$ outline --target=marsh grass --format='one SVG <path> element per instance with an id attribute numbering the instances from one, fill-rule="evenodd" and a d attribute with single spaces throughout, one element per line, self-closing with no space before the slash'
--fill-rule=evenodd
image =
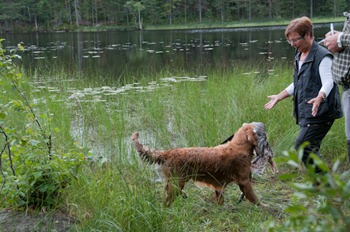
<path id="1" fill-rule="evenodd" d="M 279 92 L 291 82 L 291 68 L 287 65 L 272 66 L 271 72 L 255 73 L 252 67 L 243 67 L 220 71 L 209 71 L 205 73 L 172 73 L 168 71 L 149 76 L 125 79 L 123 85 L 118 82 L 110 83 L 110 87 L 127 89 L 119 94 L 105 94 L 101 88 L 106 83 L 88 82 L 78 76 L 73 80 L 62 72 L 52 73 L 45 87 L 34 93 L 39 100 L 37 105 L 39 110 L 48 112 L 52 115 L 51 128 L 60 128 L 54 131 L 56 145 L 66 149 L 73 143 L 77 143 L 86 149 L 86 165 L 83 172 L 64 192 L 65 199 L 62 204 L 77 221 L 73 229 L 77 231 L 265 231 L 271 222 L 278 224 L 283 223 L 289 215 L 283 209 L 292 202 L 294 190 L 290 187 L 291 182 L 273 177 L 268 170 L 265 176 L 254 181 L 254 188 L 257 195 L 268 207 L 258 207 L 246 202 L 236 203 L 240 193 L 237 185 L 233 184 L 226 189 L 224 206 L 218 206 L 210 200 L 211 191 L 207 189 L 200 189 L 190 182 L 185 188 L 188 199 L 178 197 L 172 206 L 167 208 L 163 206 L 165 196 L 163 183 L 159 181 L 160 175 L 157 166 L 148 165 L 140 161 L 129 140 L 130 135 L 135 131 L 140 131 L 140 141 L 151 148 L 163 149 L 190 146 L 213 146 L 222 142 L 231 135 L 245 122 L 259 121 L 265 123 L 271 144 L 277 158 L 292 147 L 298 130 L 292 115 L 292 99 L 281 102 L 272 110 L 266 111 L 263 106 L 268 101 L 267 96 Z M 345 163 L 345 136 L 343 130 L 344 119 L 338 119 L 322 145 L 322 153 L 327 163 L 332 164 L 338 157 Z M 280 173 L 293 173 L 301 176 L 294 181 L 303 181 L 304 170 L 292 169 L 284 163 L 279 163 Z M 206 75 L 205 81 L 182 81 L 164 82 L 164 77 L 184 77 L 199 78 L 200 75 Z M 49 88 L 60 91 L 50 93 Z M 339 169 L 346 169 L 346 163 Z M 129 89 L 123 87 L 130 85 Z"/>

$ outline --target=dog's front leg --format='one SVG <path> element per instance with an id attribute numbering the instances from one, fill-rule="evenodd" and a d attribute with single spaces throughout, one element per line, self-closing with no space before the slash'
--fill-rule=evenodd
<path id="1" fill-rule="evenodd" d="M 245 196 L 243 191 L 242 191 L 239 198 L 237 202 L 237 204 L 241 203 L 244 199 Z M 252 173 L 251 171 L 249 175 L 250 181 L 252 181 Z"/>
<path id="2" fill-rule="evenodd" d="M 245 196 L 243 192 L 241 192 L 240 196 L 237 202 L 237 204 L 241 203 L 244 199 Z"/>
<path id="3" fill-rule="evenodd" d="M 255 204 L 258 204 L 259 202 L 259 201 L 253 190 L 251 182 L 248 178 L 247 180 L 240 181 L 238 184 L 242 192 L 243 196 L 245 196 L 247 200 Z"/>

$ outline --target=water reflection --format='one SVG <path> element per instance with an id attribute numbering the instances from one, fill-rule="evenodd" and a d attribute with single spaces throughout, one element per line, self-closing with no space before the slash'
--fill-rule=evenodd
<path id="1" fill-rule="evenodd" d="M 23 64 L 26 68 L 45 67 L 52 69 L 62 69 L 69 73 L 79 72 L 83 74 L 121 79 L 125 74 L 137 75 L 151 73 L 165 70 L 171 72 L 176 70 L 193 71 L 198 71 L 198 75 L 203 75 L 206 70 L 214 68 L 229 68 L 241 65 L 260 65 L 267 70 L 272 70 L 275 62 L 290 62 L 293 57 L 293 48 L 285 42 L 283 26 L 273 28 L 253 28 L 249 30 L 238 29 L 218 30 L 158 31 L 125 32 L 67 33 L 44 33 L 22 34 L 11 34 L 1 35 L 6 39 L 3 46 L 7 49 L 14 48 L 18 42 L 23 42 L 26 50 L 23 56 Z M 323 37 L 328 29 L 328 24 L 323 27 L 318 27 L 315 31 L 316 38 Z"/>
<path id="2" fill-rule="evenodd" d="M 65 99 L 61 94 L 60 89 L 50 82 L 48 76 L 43 77 L 42 82 L 32 83 L 38 90 L 47 89 L 52 95 L 53 100 L 60 100 L 65 102 L 76 114 L 71 123 L 71 136 L 85 147 L 91 147 L 91 152 L 97 157 L 106 157 L 107 149 L 112 153 L 118 149 L 115 144 L 100 139 L 96 125 L 86 125 L 82 116 L 81 103 L 100 103 L 106 105 L 105 110 L 120 109 L 112 107 L 115 102 L 115 96 L 122 94 L 127 94 L 131 91 L 142 92 L 151 92 L 158 88 L 163 88 L 176 85 L 177 82 L 190 81 L 204 82 L 207 80 L 205 71 L 214 68 L 229 68 L 241 65 L 248 65 L 254 68 L 246 75 L 263 72 L 272 73 L 275 62 L 291 62 L 293 57 L 293 49 L 285 41 L 282 28 L 269 29 L 241 30 L 181 31 L 141 32 L 111 32 L 89 33 L 53 33 L 19 34 L 6 34 L 4 45 L 6 49 L 14 49 L 19 42 L 24 42 L 26 50 L 22 56 L 24 66 L 29 69 L 37 67 L 51 69 L 63 69 L 69 74 L 79 72 L 88 78 L 93 75 L 103 78 L 110 78 L 119 83 L 111 86 L 92 83 L 90 89 L 75 84 L 67 90 L 68 95 Z M 145 85 L 140 85 L 137 80 L 119 84 L 124 76 L 136 76 L 160 71 L 165 69 L 167 71 L 163 78 L 157 81 L 151 80 Z M 179 70 L 198 71 L 198 75 L 184 76 L 174 76 L 171 72 Z M 171 130 L 173 119 L 170 114 L 168 126 Z M 328 27 L 322 31 L 317 29 L 318 35 L 323 36 Z M 81 81 L 72 75 L 72 79 L 67 81 Z M 42 98 L 33 101 L 46 101 Z M 255 69 L 260 65 L 261 69 Z"/>

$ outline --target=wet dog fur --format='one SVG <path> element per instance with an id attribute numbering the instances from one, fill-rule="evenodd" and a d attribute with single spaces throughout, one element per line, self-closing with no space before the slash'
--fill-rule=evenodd
<path id="1" fill-rule="evenodd" d="M 253 190 L 251 182 L 251 163 L 255 152 L 258 156 L 265 154 L 267 150 L 271 150 L 267 139 L 265 127 L 263 123 L 254 122 L 249 124 L 245 124 L 236 132 L 234 137 L 226 143 L 213 147 L 199 147 L 177 148 L 166 150 L 160 150 L 150 149 L 141 144 L 138 139 L 140 133 L 134 132 L 130 138 L 133 142 L 137 151 L 142 159 L 152 164 L 155 163 L 160 164 L 165 178 L 165 190 L 167 194 L 165 205 L 170 206 L 178 195 L 183 194 L 182 190 L 187 182 L 191 179 L 201 186 L 206 186 L 215 190 L 212 196 L 221 206 L 224 202 L 224 191 L 228 184 L 232 182 L 236 182 L 246 199 L 255 204 L 259 204 L 259 200 Z"/>

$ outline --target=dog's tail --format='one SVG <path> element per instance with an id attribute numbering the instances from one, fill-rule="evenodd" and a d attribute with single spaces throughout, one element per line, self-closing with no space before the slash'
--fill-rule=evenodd
<path id="1" fill-rule="evenodd" d="M 135 146 L 138 153 L 141 158 L 142 159 L 152 164 L 154 163 L 161 164 L 165 162 L 164 156 L 162 156 L 163 151 L 155 151 L 154 149 L 150 149 L 139 142 L 138 138 L 139 134 L 138 132 L 134 132 L 130 137 L 131 141 L 133 141 Z"/>

